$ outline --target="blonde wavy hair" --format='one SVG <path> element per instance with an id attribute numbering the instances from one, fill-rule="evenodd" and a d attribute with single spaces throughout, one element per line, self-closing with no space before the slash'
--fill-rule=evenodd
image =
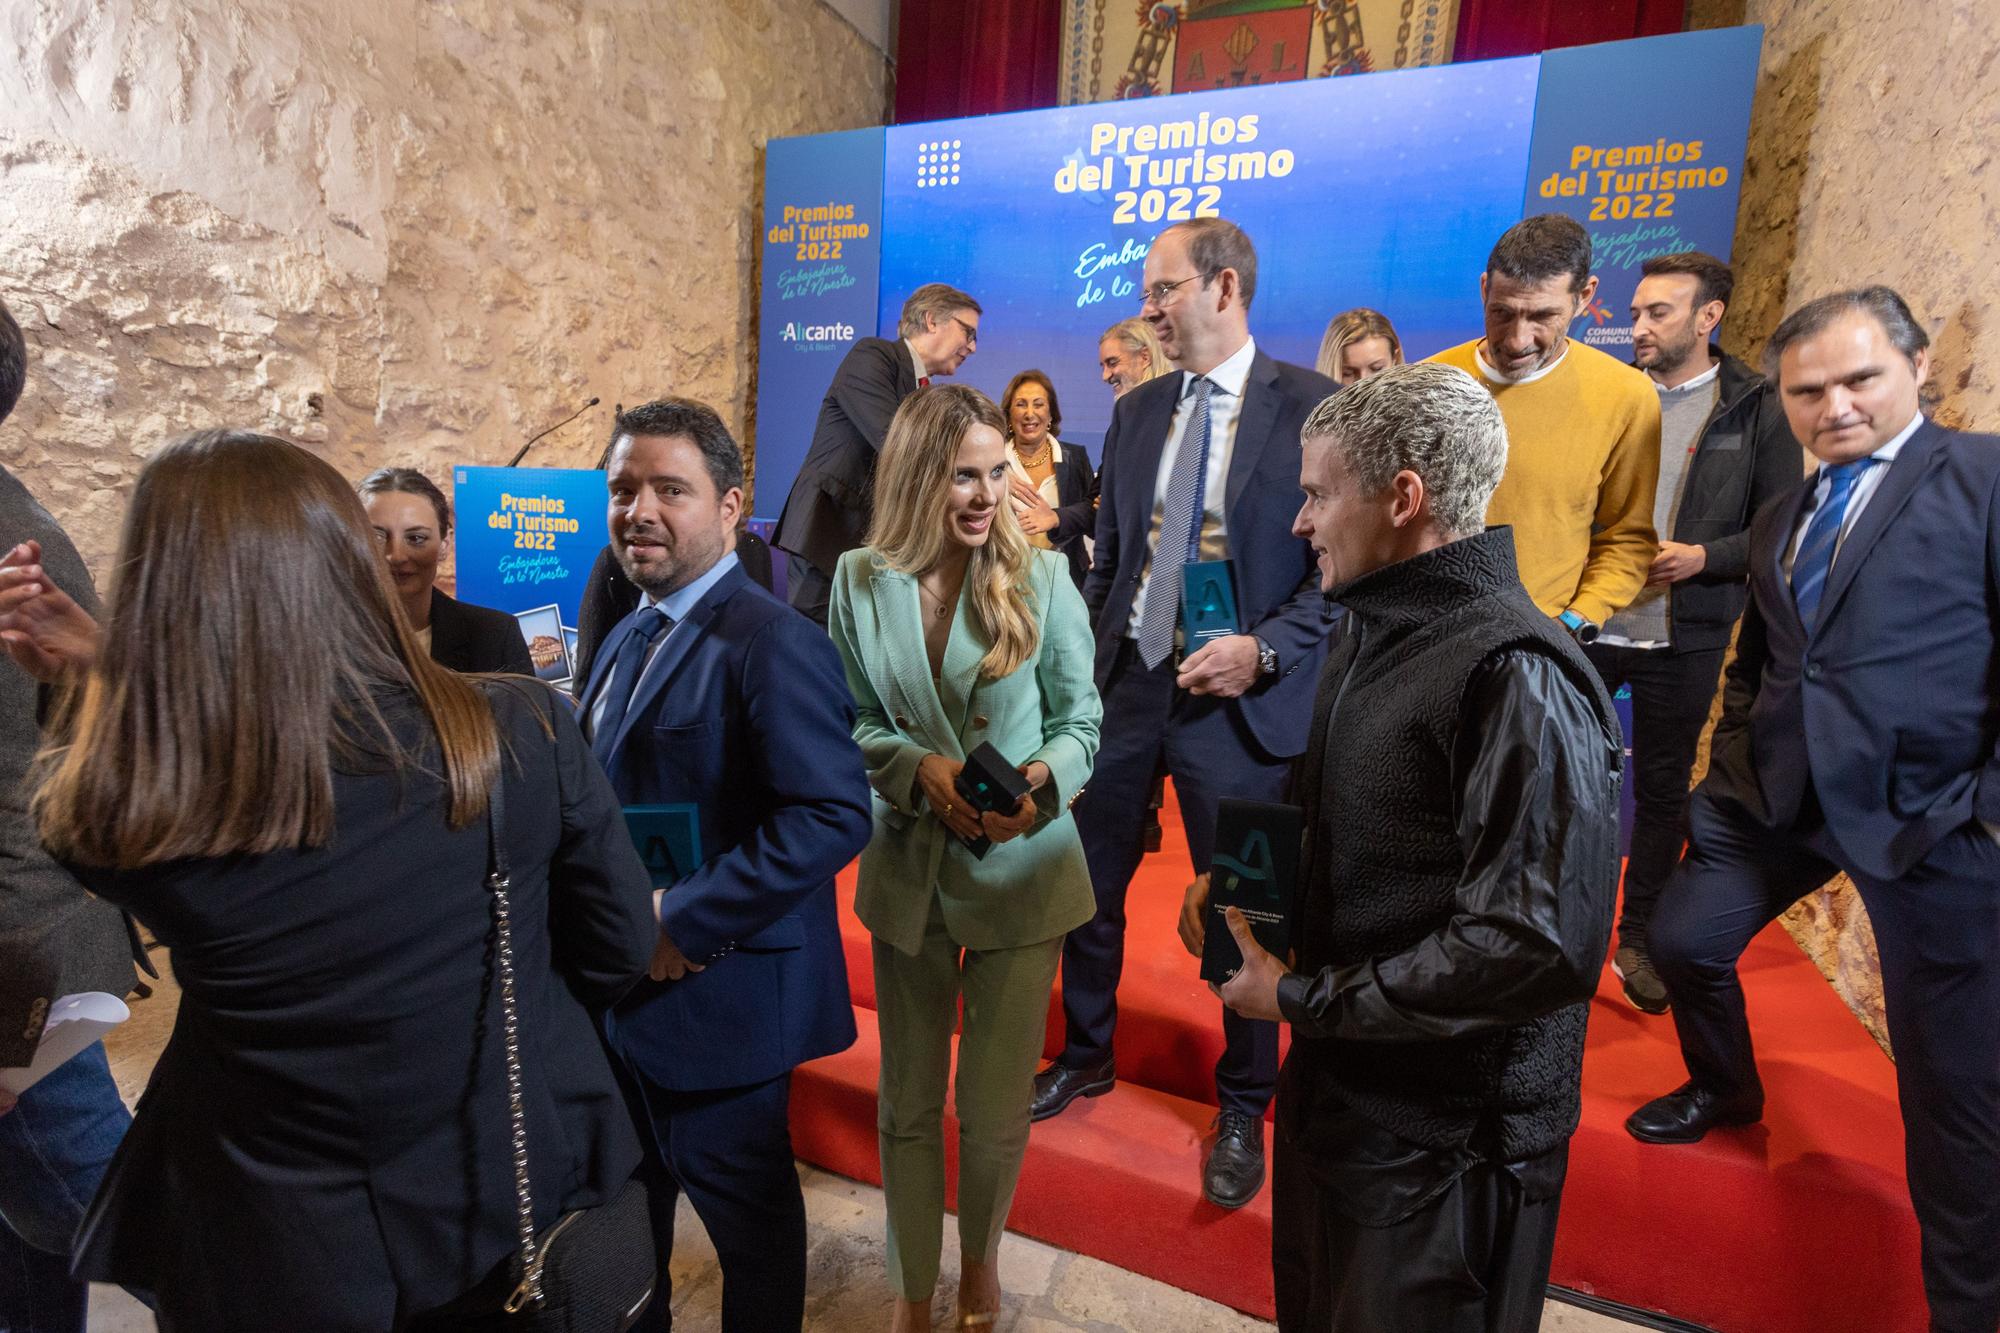
<path id="1" fill-rule="evenodd" d="M 972 426 L 987 426 L 1004 440 L 1008 425 L 998 406 L 981 392 L 963 384 L 922 387 L 904 401 L 890 424 L 876 470 L 874 515 L 867 542 L 878 561 L 899 572 L 920 576 L 941 562 L 951 539 L 944 520 L 959 448 Z M 981 673 L 990 680 L 1006 677 L 1034 656 L 1039 646 L 1039 622 L 1030 579 L 1034 551 L 1003 498 L 994 513 L 987 541 L 973 551 L 962 594 L 970 598 L 973 618 L 990 646 L 981 663 Z"/>
<path id="2" fill-rule="evenodd" d="M 1348 345 L 1373 337 L 1383 338 L 1390 348 L 1392 365 L 1403 365 L 1405 361 L 1400 338 L 1387 317 L 1372 309 L 1356 308 L 1334 316 L 1325 331 L 1315 367 L 1320 374 L 1339 380 L 1342 353 Z"/>

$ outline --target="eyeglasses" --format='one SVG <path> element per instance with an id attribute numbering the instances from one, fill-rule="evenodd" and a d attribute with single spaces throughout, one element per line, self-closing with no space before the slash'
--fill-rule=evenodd
<path id="1" fill-rule="evenodd" d="M 1143 290 L 1141 306 L 1150 303 L 1157 308 L 1164 308 L 1172 298 L 1176 290 L 1187 283 L 1198 279 L 1206 282 L 1215 276 L 1214 272 L 1193 274 L 1188 277 L 1172 282 L 1160 281 Z"/>
<path id="2" fill-rule="evenodd" d="M 978 338 L 978 331 L 976 327 L 967 323 L 954 315 L 952 319 L 965 333 L 968 348 L 976 349 Z"/>

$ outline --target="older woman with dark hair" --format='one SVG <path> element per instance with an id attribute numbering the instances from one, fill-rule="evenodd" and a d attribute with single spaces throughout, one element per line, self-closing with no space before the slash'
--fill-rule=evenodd
<path id="1" fill-rule="evenodd" d="M 399 601 L 418 640 L 438 663 L 460 672 L 503 672 L 534 676 L 535 669 L 518 621 L 507 613 L 455 600 L 436 587 L 437 569 L 452 530 L 452 510 L 442 491 L 421 472 L 408 468 L 381 468 L 367 475 L 357 488 L 374 531 L 386 557 Z"/>
<path id="2" fill-rule="evenodd" d="M 78 1236 L 76 1273 L 157 1291 L 162 1329 L 241 1333 L 283 1328 L 360 1333 L 458 1327 L 459 1311 L 499 1318 L 528 1226 L 541 1235 L 569 1211 L 612 1206 L 594 1217 L 647 1225 L 636 1134 L 585 1003 L 611 1004 L 647 970 L 658 935 L 648 875 L 632 848 L 617 801 L 565 705 L 533 681 L 472 682 L 432 661 L 401 614 L 361 501 L 329 465 L 283 440 L 242 432 L 205 432 L 170 445 L 147 463 L 133 492 L 102 629 L 14 553 L 0 561 L 0 642 L 23 670 L 65 683 L 32 806 L 42 843 L 94 894 L 127 909 L 171 949 L 182 996 L 172 1036 Z M 639 1245 L 639 1303 L 651 1282 L 650 1244 Z"/>
<path id="3" fill-rule="evenodd" d="M 1058 551 L 1067 559 L 1073 581 L 1081 588 L 1090 564 L 1089 535 L 1094 528 L 1097 479 L 1088 457 L 1081 447 L 1062 444 L 1057 437 L 1061 416 L 1056 391 L 1047 373 L 1034 369 L 1022 371 L 1012 379 L 1000 403 L 1008 424 L 1006 449 L 1009 466 L 1009 501 L 1019 525 L 1032 547 Z"/>

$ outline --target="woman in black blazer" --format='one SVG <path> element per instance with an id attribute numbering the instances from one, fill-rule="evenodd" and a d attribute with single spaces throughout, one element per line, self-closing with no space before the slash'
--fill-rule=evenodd
<path id="1" fill-rule="evenodd" d="M 172 1036 L 78 1237 L 77 1274 L 156 1291 L 163 1330 L 374 1332 L 428 1327 L 425 1316 L 500 1272 L 516 1253 L 510 1110 L 487 854 L 489 794 L 503 791 L 528 1162 L 537 1228 L 629 1189 L 640 1146 L 585 1004 L 610 1004 L 646 970 L 657 936 L 648 877 L 629 842 L 617 801 L 564 706 L 534 681 L 472 682 L 434 663 L 399 617 L 362 504 L 327 464 L 283 441 L 241 432 L 207 432 L 168 446 L 140 474 L 117 566 L 122 572 L 101 634 L 75 608 L 38 617 L 35 645 L 6 644 L 20 665 L 46 676 L 50 650 L 81 680 L 54 724 L 34 809 L 43 841 L 91 891 L 130 911 L 170 948 L 183 995 Z"/>
<path id="2" fill-rule="evenodd" d="M 1007 449 L 1010 466 L 1010 498 L 1018 521 L 1032 544 L 1059 551 L 1067 557 L 1073 580 L 1080 590 L 1090 567 L 1090 539 L 1095 523 L 1098 482 L 1087 455 L 1081 448 L 1062 444 L 1057 437 L 1061 413 L 1052 381 L 1044 372 L 1030 368 L 1015 375 L 1000 403 L 1009 423 Z"/>
<path id="3" fill-rule="evenodd" d="M 436 588 L 437 567 L 453 523 L 450 506 L 439 488 L 420 472 L 406 468 L 383 468 L 369 474 L 358 486 L 369 519 L 387 559 L 399 599 L 418 639 L 434 660 L 458 672 L 501 672 L 533 676 L 536 672 L 518 621 L 504 612 L 456 600 Z"/>

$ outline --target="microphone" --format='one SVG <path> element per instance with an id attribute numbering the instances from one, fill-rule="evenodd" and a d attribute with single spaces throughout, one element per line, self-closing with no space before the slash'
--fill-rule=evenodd
<path id="1" fill-rule="evenodd" d="M 512 467 L 518 466 L 523 458 L 536 442 L 571 422 L 585 411 L 601 402 L 599 397 L 594 396 L 569 415 L 550 427 L 530 438 L 506 465 Z"/>

